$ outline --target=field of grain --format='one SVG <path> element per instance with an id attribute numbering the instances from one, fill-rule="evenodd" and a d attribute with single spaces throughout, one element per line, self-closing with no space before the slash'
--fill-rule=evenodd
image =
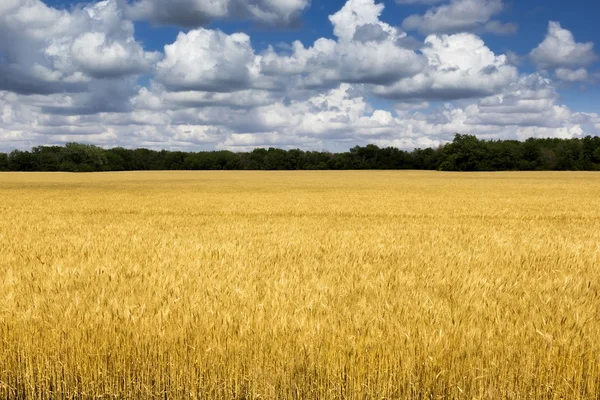
<path id="1" fill-rule="evenodd" d="M 60 174 L 0 174 L 0 398 L 36 398 L 371 399 L 446 399 L 591 399 L 600 397 L 600 173 L 521 173 L 453 174 L 428 172 L 158 172 L 154 173 Z"/>

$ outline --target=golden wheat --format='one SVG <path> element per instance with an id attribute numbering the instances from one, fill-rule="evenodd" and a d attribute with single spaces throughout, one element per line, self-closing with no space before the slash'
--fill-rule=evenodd
<path id="1" fill-rule="evenodd" d="M 244 398 L 379 399 L 383 398 L 548 399 L 589 399 L 600 397 L 600 175 L 591 173 L 523 173 L 451 174 L 428 172 L 161 172 L 81 175 L 46 174 L 0 174 L 0 397 L 5 398 Z"/>

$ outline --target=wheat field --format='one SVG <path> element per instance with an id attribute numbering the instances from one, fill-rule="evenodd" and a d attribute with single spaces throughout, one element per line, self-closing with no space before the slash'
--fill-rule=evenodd
<path id="1" fill-rule="evenodd" d="M 430 172 L 174 172 L 79 174 L 0 174 L 0 398 L 335 399 L 600 399 L 600 174 L 588 173 L 521 173 L 457 174 Z"/>

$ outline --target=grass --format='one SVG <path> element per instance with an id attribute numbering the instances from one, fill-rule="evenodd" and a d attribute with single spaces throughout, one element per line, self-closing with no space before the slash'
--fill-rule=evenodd
<path id="1" fill-rule="evenodd" d="M 111 174 L 0 174 L 0 398 L 103 398 L 302 399 L 449 399 L 597 399 L 600 395 L 600 175 L 592 173 L 521 173 L 451 174 L 428 172 L 158 172 Z"/>

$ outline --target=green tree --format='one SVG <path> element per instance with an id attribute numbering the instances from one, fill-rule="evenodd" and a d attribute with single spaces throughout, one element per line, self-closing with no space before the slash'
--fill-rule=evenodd
<path id="1" fill-rule="evenodd" d="M 285 150 L 274 148 L 269 148 L 264 158 L 264 163 L 265 169 L 270 170 L 287 170 L 291 169 L 291 164 L 287 158 L 287 153 Z"/>
<path id="2" fill-rule="evenodd" d="M 34 159 L 31 153 L 28 151 L 13 150 L 8 156 L 8 162 L 9 170 L 14 171 L 35 171 L 35 166 Z"/>
<path id="3" fill-rule="evenodd" d="M 540 166 L 542 170 L 551 171 L 556 170 L 558 163 L 558 158 L 556 154 L 553 150 L 546 148 L 542 148 L 540 151 Z"/>
<path id="4" fill-rule="evenodd" d="M 579 158 L 581 151 L 581 142 L 578 140 L 564 140 L 559 143 L 556 148 L 557 163 L 556 168 L 559 170 L 572 170 L 577 169 L 577 162 L 576 162 Z"/>
<path id="5" fill-rule="evenodd" d="M 76 143 L 67 143 L 65 147 L 62 167 L 69 166 L 69 171 L 74 164 L 76 172 L 84 172 L 101 171 L 108 161 L 104 151 L 102 148 L 96 146 Z"/>
<path id="6" fill-rule="evenodd" d="M 64 148 L 59 146 L 39 146 L 32 149 L 32 155 L 34 159 L 35 167 L 36 171 L 58 171 L 63 156 Z"/>
<path id="7" fill-rule="evenodd" d="M 248 159 L 247 168 L 251 170 L 265 170 L 265 164 L 264 160 L 268 153 L 267 149 L 255 149 L 249 154 Z"/>
<path id="8" fill-rule="evenodd" d="M 443 162 L 439 165 L 441 170 L 454 171 L 474 171 L 481 170 L 482 164 L 486 160 L 488 153 L 485 144 L 473 135 L 466 135 L 456 134 L 453 142 L 445 146 L 442 151 Z"/>
<path id="9" fill-rule="evenodd" d="M 529 139 L 524 142 L 513 140 L 485 141 L 471 135 L 456 134 L 452 142 L 438 148 L 416 149 L 410 152 L 391 147 L 381 148 L 376 145 L 356 146 L 346 152 L 332 153 L 325 151 L 306 151 L 294 149 L 288 151 L 277 148 L 259 148 L 249 152 L 235 153 L 230 151 L 192 152 L 140 149 L 131 150 L 120 147 L 106 150 L 96 146 L 74 143 L 63 146 L 35 146 L 31 152 L 16 150 L 7 155 L 0 153 L 0 170 L 5 169 L 19 171 L 79 171 L 177 170 L 182 169 L 207 170 L 305 170 L 329 169 L 333 170 L 360 169 L 411 169 L 465 171 L 535 170 L 600 170 L 600 138 L 590 136 L 580 139 Z"/>
<path id="10" fill-rule="evenodd" d="M 597 164 L 600 164 L 600 147 L 599 147 L 595 149 L 592 154 L 592 161 Z"/>
<path id="11" fill-rule="evenodd" d="M 8 154 L 4 153 L 0 153 L 0 171 L 7 171 L 9 167 Z"/>
<path id="12" fill-rule="evenodd" d="M 239 155 L 230 151 L 224 151 L 220 151 L 215 154 L 215 163 L 216 169 L 227 170 L 237 170 L 242 168 L 241 161 Z"/>
<path id="13" fill-rule="evenodd" d="M 184 169 L 184 161 L 187 154 L 183 152 L 179 151 L 172 152 L 164 150 L 160 151 L 163 160 L 163 164 L 162 169 L 171 170 L 180 170 Z"/>

